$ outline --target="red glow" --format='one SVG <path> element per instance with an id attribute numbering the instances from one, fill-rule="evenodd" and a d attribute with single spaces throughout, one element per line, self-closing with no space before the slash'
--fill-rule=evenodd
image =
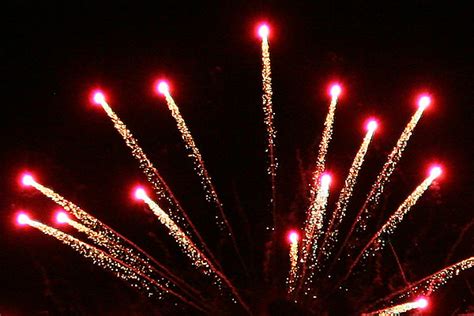
<path id="1" fill-rule="evenodd" d="M 60 224 L 63 224 L 68 222 L 69 220 L 69 216 L 64 211 L 60 211 L 56 213 L 56 222 Z"/>
<path id="2" fill-rule="evenodd" d="M 329 92 L 332 98 L 338 98 L 340 95 L 342 91 L 341 85 L 337 83 L 330 85 L 330 89 Z"/>
<path id="3" fill-rule="evenodd" d="M 97 90 L 93 92 L 92 100 L 95 104 L 100 105 L 106 102 L 106 100 L 105 96 L 103 92 L 99 90 Z"/>
<path id="4" fill-rule="evenodd" d="M 417 304 L 418 308 L 423 309 L 425 309 L 428 305 L 428 301 L 427 299 L 422 297 L 422 298 L 417 299 L 415 302 Z"/>
<path id="5" fill-rule="evenodd" d="M 418 100 L 418 104 L 419 108 L 424 110 L 425 109 L 430 105 L 432 101 L 431 97 L 427 94 L 423 94 L 419 96 Z"/>
<path id="6" fill-rule="evenodd" d="M 134 193 L 134 197 L 138 200 L 144 200 L 148 197 L 146 192 L 144 188 L 142 187 L 136 187 Z"/>
<path id="7" fill-rule="evenodd" d="M 30 220 L 29 216 L 26 213 L 22 212 L 17 215 L 17 223 L 22 226 L 28 224 L 28 223 Z"/>
<path id="8" fill-rule="evenodd" d="M 299 234 L 295 231 L 293 230 L 289 232 L 288 237 L 289 242 L 293 244 L 298 242 L 299 238 Z"/>
<path id="9" fill-rule="evenodd" d="M 26 187 L 32 186 L 35 182 L 35 181 L 32 175 L 28 173 L 26 173 L 22 175 L 21 180 L 21 184 Z"/>
<path id="10" fill-rule="evenodd" d="M 258 27 L 258 35 L 263 39 L 269 38 L 268 37 L 270 31 L 269 27 L 265 22 Z"/>
<path id="11" fill-rule="evenodd" d="M 430 168 L 430 177 L 435 178 L 439 177 L 442 173 L 442 169 L 439 165 L 435 165 Z"/>
<path id="12" fill-rule="evenodd" d="M 159 94 L 164 95 L 168 94 L 169 92 L 169 85 L 167 81 L 161 80 L 156 84 L 156 90 Z"/>
<path id="13" fill-rule="evenodd" d="M 376 130 L 378 126 L 378 124 L 376 120 L 374 119 L 370 119 L 368 122 L 366 127 L 368 131 L 372 132 Z"/>
<path id="14" fill-rule="evenodd" d="M 326 173 L 324 173 L 321 177 L 321 185 L 324 186 L 329 186 L 331 182 L 332 179 L 330 174 Z"/>

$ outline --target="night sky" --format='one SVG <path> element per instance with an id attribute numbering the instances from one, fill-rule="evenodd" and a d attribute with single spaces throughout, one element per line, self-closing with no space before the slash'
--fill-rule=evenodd
<path id="1" fill-rule="evenodd" d="M 0 211 L 0 315 L 168 315 L 190 313 L 167 302 L 152 301 L 62 244 L 32 228 L 16 226 L 14 217 L 19 209 L 27 210 L 34 218 L 53 225 L 53 213 L 58 207 L 42 195 L 20 187 L 18 180 L 22 171 L 29 170 L 44 184 L 56 190 L 138 244 L 200 289 L 213 291 L 192 268 L 150 211 L 131 199 L 131 189 L 139 182 L 152 190 L 105 113 L 88 101 L 92 89 L 103 88 L 112 107 L 129 127 L 221 261 L 226 272 L 258 314 L 291 314 L 297 311 L 283 301 L 288 267 L 286 231 L 302 226 L 307 194 L 306 184 L 315 156 L 329 102 L 327 88 L 330 81 L 339 80 L 345 88 L 336 112 L 335 135 L 329 150 L 327 167 L 335 178 L 329 205 L 332 210 L 351 162 L 365 133 L 364 122 L 370 115 L 379 118 L 380 123 L 349 207 L 348 221 L 354 217 L 393 145 L 416 108 L 416 95 L 429 90 L 435 101 L 421 119 L 401 161 L 385 191 L 374 224 L 377 228 L 425 176 L 431 162 L 442 163 L 446 173 L 421 199 L 390 239 L 394 251 L 387 247 L 369 263 L 349 282 L 350 293 L 333 297 L 311 312 L 332 315 L 347 315 L 405 285 L 395 259 L 397 254 L 408 282 L 413 282 L 450 264 L 474 255 L 473 193 L 474 47 L 473 13 L 465 6 L 447 2 L 435 6 L 429 1 L 414 1 L 409 5 L 382 2 L 349 4 L 337 2 L 294 1 L 283 5 L 272 1 L 200 3 L 191 5 L 185 2 L 149 5 L 128 1 L 52 3 L 20 1 L 15 4 L 2 4 L 1 85 L 2 93 Z M 265 132 L 261 102 L 261 47 L 255 32 L 258 22 L 265 20 L 273 27 L 270 42 L 277 135 L 277 154 L 279 159 L 277 208 L 280 227 L 275 241 L 277 249 L 271 281 L 264 283 L 262 269 L 266 226 L 270 223 L 269 182 L 266 175 Z M 154 94 L 153 85 L 157 78 L 168 78 L 172 93 L 200 149 L 231 222 L 250 275 L 245 276 L 228 243 L 221 240 L 212 219 L 215 209 L 204 200 L 202 189 L 164 99 Z M 435 293 L 426 315 L 449 315 L 474 310 L 474 272 L 466 271 Z"/>

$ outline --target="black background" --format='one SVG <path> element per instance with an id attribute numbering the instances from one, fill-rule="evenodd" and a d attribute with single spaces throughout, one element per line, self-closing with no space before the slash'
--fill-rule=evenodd
<path id="1" fill-rule="evenodd" d="M 410 282 L 473 254 L 473 136 L 472 132 L 474 85 L 472 12 L 467 7 L 447 2 L 436 5 L 424 0 L 405 4 L 385 3 L 294 2 L 285 4 L 273 2 L 164 3 L 90 2 L 32 4 L 29 0 L 2 6 L 2 78 L 0 224 L 0 315 L 144 315 L 170 312 L 168 304 L 151 302 L 61 244 L 30 228 L 19 228 L 15 223 L 15 214 L 21 209 L 49 224 L 56 206 L 45 198 L 18 186 L 19 173 L 30 169 L 35 176 L 139 244 L 192 279 L 192 271 L 151 214 L 129 198 L 132 186 L 146 181 L 103 111 L 89 104 L 89 93 L 98 86 L 106 91 L 112 107 L 128 125 L 214 249 L 218 243 L 212 221 L 213 209 L 204 202 L 199 183 L 164 100 L 153 93 L 154 80 L 166 76 L 171 82 L 172 93 L 199 146 L 234 227 L 244 257 L 254 278 L 245 280 L 236 261 L 223 249 L 216 250 L 231 278 L 239 284 L 248 299 L 261 309 L 283 289 L 287 271 L 285 235 L 278 239 L 281 260 L 272 286 L 260 285 L 264 232 L 269 220 L 268 201 L 269 191 L 265 168 L 265 131 L 261 106 L 260 43 L 254 32 L 259 21 L 267 20 L 273 28 L 270 39 L 279 162 L 278 212 L 284 229 L 301 226 L 305 192 L 300 169 L 311 169 L 329 100 L 326 89 L 330 81 L 339 80 L 345 88 L 336 113 L 335 133 L 328 157 L 328 169 L 334 174 L 334 192 L 339 190 L 364 133 L 363 124 L 368 116 L 378 116 L 381 125 L 371 146 L 350 210 L 354 213 L 409 118 L 416 109 L 416 94 L 430 90 L 435 104 L 425 112 L 386 191 L 380 214 L 389 214 L 426 175 L 429 164 L 434 161 L 444 164 L 445 172 L 439 183 L 427 192 L 391 238 Z M 446 315 L 471 309 L 474 300 L 472 272 L 465 272 L 434 294 L 428 314 Z M 393 253 L 385 248 L 377 263 L 385 269 L 384 279 L 354 285 L 360 290 L 348 293 L 349 304 L 360 306 L 402 286 Z"/>

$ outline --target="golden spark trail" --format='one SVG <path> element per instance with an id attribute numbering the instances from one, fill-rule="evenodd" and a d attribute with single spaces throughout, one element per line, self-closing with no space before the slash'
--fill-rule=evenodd
<path id="1" fill-rule="evenodd" d="M 275 152 L 275 148 L 276 130 L 274 126 L 274 113 L 272 105 L 272 97 L 273 93 L 272 90 L 271 67 L 269 47 L 268 37 L 268 27 L 264 25 L 260 28 L 267 27 L 266 32 L 267 34 L 261 33 L 262 43 L 262 73 L 263 93 L 262 97 L 264 116 L 264 121 L 267 131 L 267 148 L 266 150 L 268 154 L 269 164 L 267 171 L 271 179 L 271 185 L 272 195 L 271 200 L 273 227 L 275 226 L 276 214 L 276 179 L 278 164 Z"/>
<path id="2" fill-rule="evenodd" d="M 195 266 L 206 275 L 211 276 L 216 285 L 220 288 L 223 282 L 231 291 L 235 299 L 248 311 L 250 311 L 247 305 L 244 303 L 236 289 L 233 285 L 213 264 L 199 249 L 178 225 L 171 219 L 169 215 L 164 212 L 159 205 L 152 200 L 143 191 L 139 196 L 148 206 L 162 224 L 169 230 L 169 234 L 173 237 L 179 246 L 183 251 L 192 261 L 194 266 Z"/>
<path id="3" fill-rule="evenodd" d="M 312 258 L 317 248 L 317 242 L 322 233 L 324 218 L 329 192 L 330 176 L 326 174 L 320 178 L 321 183 L 316 197 L 313 201 L 309 209 L 304 230 L 304 236 L 301 248 L 300 262 L 301 266 L 300 281 L 298 287 L 298 291 L 299 291 L 304 282 L 307 285 L 310 281 L 305 281 L 306 272 L 309 267 L 311 274 L 309 279 L 311 279 L 313 273 L 316 266 L 315 258 Z M 305 290 L 305 296 L 307 293 Z"/>
<path id="4" fill-rule="evenodd" d="M 359 211 L 341 247 L 333 260 L 333 265 L 342 253 L 346 246 L 354 231 L 361 233 L 366 230 L 368 221 L 373 212 L 371 212 L 378 204 L 380 197 L 385 185 L 388 181 L 396 166 L 400 160 L 411 136 L 416 126 L 422 115 L 425 107 L 421 105 L 411 118 L 388 157 L 388 158 L 371 189 L 362 207 Z"/>
<path id="5" fill-rule="evenodd" d="M 381 304 L 384 302 L 388 302 L 392 304 L 396 301 L 419 295 L 428 296 L 445 284 L 451 279 L 458 275 L 462 272 L 473 267 L 474 267 L 474 256 L 458 262 L 424 278 L 398 291 L 393 293 L 386 297 L 379 300 L 372 304 L 368 308 Z"/>
<path id="6" fill-rule="evenodd" d="M 181 115 L 178 107 L 167 89 L 164 93 L 168 107 L 172 114 L 172 115 L 176 122 L 187 150 L 191 151 L 189 156 L 192 158 L 196 171 L 201 179 L 201 183 L 206 191 L 206 200 L 210 202 L 214 202 L 219 210 L 221 216 L 216 216 L 216 220 L 219 227 L 223 231 L 227 228 L 229 235 L 232 236 L 231 229 L 223 210 L 223 205 L 219 198 L 203 160 L 202 156 L 196 145 L 191 133 L 188 128 L 182 116 Z"/>
<path id="7" fill-rule="evenodd" d="M 112 121 L 116 130 L 117 130 L 124 140 L 126 144 L 131 150 L 132 155 L 136 158 L 139 163 L 139 166 L 145 175 L 147 179 L 152 185 L 159 200 L 165 200 L 171 205 L 168 209 L 172 218 L 178 223 L 182 225 L 186 228 L 190 227 L 194 234 L 199 240 L 200 244 L 211 258 L 216 262 L 214 257 L 201 236 L 173 193 L 159 173 L 145 154 L 135 138 L 125 124 L 120 119 L 117 114 L 113 111 L 102 95 L 97 101 L 102 107 Z"/>
<path id="8" fill-rule="evenodd" d="M 85 257 L 91 259 L 93 263 L 113 273 L 118 277 L 126 281 L 132 287 L 146 291 L 149 296 L 154 296 L 156 291 L 159 299 L 163 299 L 163 295 L 166 293 L 174 296 L 183 302 L 199 310 L 204 312 L 203 308 L 200 307 L 189 301 L 182 296 L 163 285 L 143 274 L 139 271 L 119 260 L 114 258 L 103 251 L 97 248 L 79 240 L 72 236 L 42 223 L 29 219 L 28 218 L 27 224 L 57 239 L 70 247 Z"/>
<path id="9" fill-rule="evenodd" d="M 160 282 L 168 283 L 169 280 L 176 285 L 187 295 L 196 301 L 200 301 L 194 295 L 199 295 L 196 290 L 183 280 L 175 275 L 165 267 L 160 264 L 159 267 L 164 270 L 164 272 L 152 266 L 149 262 L 133 252 L 132 249 L 127 248 L 113 240 L 108 238 L 100 233 L 93 230 L 67 217 L 62 220 L 80 232 L 85 233 L 89 239 L 90 239 L 98 246 L 106 248 L 113 257 L 122 261 L 138 270 L 152 279 L 154 274 L 158 274 L 161 278 Z M 192 291 L 195 294 L 191 294 Z"/>
<path id="10" fill-rule="evenodd" d="M 318 189 L 320 184 L 319 180 L 322 173 L 324 172 L 325 168 L 326 157 L 329 145 L 332 137 L 334 121 L 335 117 L 335 112 L 340 91 L 340 87 L 336 85 L 332 87 L 331 92 L 332 96 L 328 114 L 327 115 L 324 123 L 324 127 L 321 140 L 319 145 L 319 149 L 316 161 L 313 172 L 312 177 L 310 192 L 310 203 L 313 203 L 313 201 L 318 192 Z M 337 91 L 333 91 L 334 89 L 338 89 Z"/>
<path id="11" fill-rule="evenodd" d="M 341 190 L 338 200 L 323 241 L 316 260 L 317 265 L 323 255 L 326 260 L 330 255 L 332 250 L 337 240 L 339 232 L 339 226 L 345 216 L 345 213 L 357 179 L 359 172 L 364 161 L 365 156 L 374 133 L 375 129 L 369 128 L 357 153 L 354 159 L 343 187 Z"/>
<path id="12" fill-rule="evenodd" d="M 136 258 L 140 258 L 144 265 L 150 266 L 148 262 L 152 262 L 153 264 L 164 272 L 158 272 L 166 274 L 166 278 L 173 280 L 177 284 L 182 283 L 185 287 L 192 288 L 188 284 L 176 276 L 167 268 L 131 241 L 114 230 L 96 218 L 86 212 L 81 208 L 54 191 L 50 188 L 46 187 L 32 179 L 29 179 L 28 185 L 30 185 L 59 205 L 65 210 L 80 220 L 84 224 L 86 228 L 99 234 L 113 243 L 122 247 L 123 244 L 127 244 L 138 251 L 138 254 L 132 249 L 124 247 L 130 255 Z"/>
<path id="13" fill-rule="evenodd" d="M 416 203 L 423 194 L 440 174 L 440 173 L 431 172 L 430 176 L 425 179 L 404 201 L 380 229 L 371 239 L 362 250 L 352 263 L 345 277 L 340 281 L 339 285 L 345 281 L 352 273 L 353 270 L 361 259 L 366 259 L 371 255 L 380 250 L 385 246 L 385 241 L 386 237 L 394 232 L 398 224 L 402 221 L 404 217 Z"/>
<path id="14" fill-rule="evenodd" d="M 289 275 L 287 281 L 288 290 L 288 294 L 290 294 L 294 291 L 295 287 L 296 277 L 297 279 L 298 265 L 298 235 L 296 232 L 292 232 L 289 237 L 290 241 L 290 249 L 289 254 L 290 264 L 290 268 Z"/>
<path id="15" fill-rule="evenodd" d="M 390 307 L 373 312 L 367 313 L 363 313 L 362 316 L 369 316 L 373 315 L 386 316 L 395 316 L 401 314 L 399 313 L 403 313 L 416 309 L 422 309 L 426 307 L 427 303 L 426 299 L 420 299 L 418 300 L 409 302 Z"/>
<path id="16" fill-rule="evenodd" d="M 402 156 L 403 152 L 406 147 L 411 136 L 416 126 L 422 115 L 425 108 L 420 106 L 412 117 L 402 133 L 378 176 L 369 193 L 363 206 L 356 217 L 354 228 L 351 228 L 349 236 L 355 227 L 359 233 L 366 230 L 367 226 L 367 222 L 371 215 L 371 211 L 377 206 L 382 192 L 391 175 L 395 169 Z"/>

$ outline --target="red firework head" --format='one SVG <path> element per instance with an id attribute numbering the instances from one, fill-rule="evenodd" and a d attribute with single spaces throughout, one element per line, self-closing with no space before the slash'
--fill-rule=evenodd
<path id="1" fill-rule="evenodd" d="M 442 173 L 442 169 L 441 166 L 437 165 L 433 165 L 430 169 L 429 173 L 430 177 L 434 178 L 438 178 Z"/>
<path id="2" fill-rule="evenodd" d="M 24 187 L 28 187 L 32 186 L 35 182 L 35 180 L 33 176 L 29 173 L 23 173 L 21 177 L 21 183 Z"/>
<path id="3" fill-rule="evenodd" d="M 423 110 L 430 106 L 432 99 L 430 95 L 425 93 L 423 94 L 421 94 L 418 98 L 418 107 Z"/>
<path id="4" fill-rule="evenodd" d="M 101 105 L 106 102 L 106 98 L 104 93 L 100 90 L 96 90 L 92 92 L 91 100 L 92 102 L 93 103 L 97 105 Z"/>
<path id="5" fill-rule="evenodd" d="M 428 306 L 428 302 L 429 303 L 427 299 L 423 297 L 420 298 L 415 301 L 416 305 L 417 303 L 417 308 L 424 309 Z"/>
<path id="6" fill-rule="evenodd" d="M 269 35 L 270 31 L 270 29 L 267 23 L 261 23 L 258 28 L 258 33 L 259 37 L 263 39 L 267 39 Z"/>
<path id="7" fill-rule="evenodd" d="M 334 99 L 339 97 L 342 91 L 342 87 L 341 86 L 339 83 L 334 83 L 330 85 L 329 92 L 330 96 Z"/>
<path id="8" fill-rule="evenodd" d="M 366 125 L 366 127 L 369 132 L 373 132 L 377 129 L 378 125 L 378 123 L 376 119 L 372 118 L 370 119 L 369 119 Z"/>
<path id="9" fill-rule="evenodd" d="M 328 173 L 324 173 L 321 177 L 321 185 L 324 187 L 329 187 L 330 184 L 332 179 L 331 175 Z"/>
<path id="10" fill-rule="evenodd" d="M 144 201 L 148 196 L 144 188 L 140 186 L 139 186 L 135 188 L 133 192 L 134 192 L 133 195 L 136 200 Z"/>
<path id="11" fill-rule="evenodd" d="M 299 235 L 297 231 L 293 230 L 291 230 L 288 234 L 288 239 L 291 244 L 293 244 L 297 243 L 299 239 Z"/>
<path id="12" fill-rule="evenodd" d="M 159 94 L 164 95 L 169 94 L 170 89 L 169 84 L 167 81 L 163 80 L 160 80 L 156 83 L 155 87 L 155 91 Z"/>
<path id="13" fill-rule="evenodd" d="M 27 225 L 30 221 L 30 219 L 28 215 L 24 212 L 19 212 L 16 218 L 16 220 L 17 224 L 22 226 Z"/>
<path id="14" fill-rule="evenodd" d="M 55 218 L 57 223 L 62 224 L 67 223 L 69 221 L 69 217 L 67 213 L 62 210 L 61 210 L 57 212 Z"/>

